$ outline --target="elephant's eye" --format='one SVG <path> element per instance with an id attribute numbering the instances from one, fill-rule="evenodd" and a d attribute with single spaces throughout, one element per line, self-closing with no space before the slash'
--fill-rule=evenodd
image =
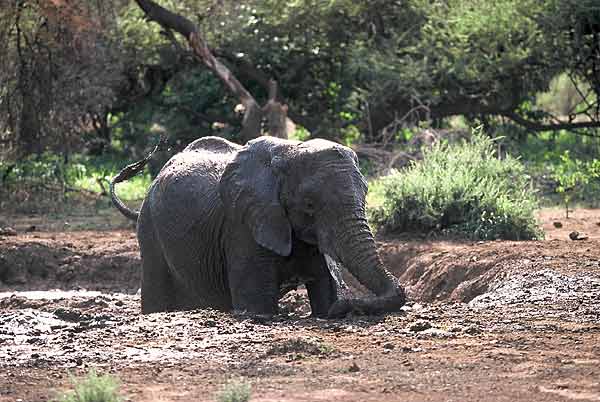
<path id="1" fill-rule="evenodd" d="M 315 206 L 314 202 L 310 199 L 306 198 L 304 201 L 304 205 L 305 211 L 308 215 L 313 215 L 315 211 Z"/>

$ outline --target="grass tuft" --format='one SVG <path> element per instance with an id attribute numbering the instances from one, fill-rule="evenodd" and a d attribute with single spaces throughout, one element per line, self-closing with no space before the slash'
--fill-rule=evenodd
<path id="1" fill-rule="evenodd" d="M 543 233 L 536 223 L 535 212 L 538 206 L 534 191 L 520 161 L 510 156 L 500 159 L 496 157 L 495 142 L 479 130 L 475 130 L 470 141 L 454 144 L 439 143 L 424 152 L 423 160 L 412 164 L 409 168 L 374 181 L 370 187 L 369 204 L 369 215 L 371 223 L 382 233 L 398 233 L 411 232 L 448 234 L 473 239 L 489 240 L 494 239 L 519 240 L 543 238 Z"/>
<path id="2" fill-rule="evenodd" d="M 219 393 L 217 397 L 217 402 L 245 402 L 249 401 L 251 394 L 251 385 L 247 381 L 239 380 L 232 380 L 225 384 L 222 389 Z"/>
<path id="3" fill-rule="evenodd" d="M 266 353 L 267 356 L 272 355 L 282 355 L 289 354 L 305 356 L 306 355 L 329 355 L 335 352 L 335 348 L 329 344 L 317 341 L 298 338 L 293 338 L 291 339 L 286 339 L 278 342 L 271 346 Z"/>
<path id="4" fill-rule="evenodd" d="M 95 370 L 91 370 L 86 377 L 80 380 L 73 379 L 74 390 L 65 394 L 55 402 L 119 402 L 123 399 L 118 395 L 119 383 L 114 377 L 107 375 L 98 375 Z"/>

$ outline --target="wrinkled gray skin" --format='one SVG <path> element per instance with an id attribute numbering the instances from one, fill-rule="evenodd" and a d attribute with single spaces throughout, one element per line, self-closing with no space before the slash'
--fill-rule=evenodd
<path id="1" fill-rule="evenodd" d="M 351 149 L 329 141 L 316 139 L 302 143 L 270 137 L 261 137 L 241 146 L 217 137 L 205 137 L 194 142 L 167 162 L 151 186 L 139 214 L 137 230 L 142 259 L 142 312 L 146 313 L 207 307 L 266 315 L 276 315 L 279 297 L 303 282 L 306 286 L 313 315 L 334 317 L 343 316 L 350 312 L 372 314 L 399 310 L 405 301 L 404 291 L 396 279 L 383 267 L 365 217 L 366 182 L 358 169 L 356 156 Z M 362 284 L 377 296 L 353 299 L 341 297 L 344 287 L 339 264 L 347 268 Z"/>

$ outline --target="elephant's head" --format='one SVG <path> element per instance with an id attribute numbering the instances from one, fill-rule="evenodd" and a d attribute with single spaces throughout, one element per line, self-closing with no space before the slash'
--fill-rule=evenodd
<path id="1" fill-rule="evenodd" d="M 284 257 L 291 254 L 292 235 L 307 243 L 317 245 L 321 252 L 340 262 L 367 288 L 377 296 L 369 299 L 339 300 L 330 311 L 330 315 L 341 315 L 353 309 L 368 312 L 398 311 L 405 301 L 404 292 L 397 279 L 386 270 L 377 252 L 373 236 L 367 224 L 365 208 L 367 184 L 359 170 L 357 157 L 351 149 L 329 141 L 317 139 L 302 143 L 269 137 L 262 137 L 248 143 L 245 147 L 227 167 L 221 180 L 220 193 L 227 207 L 248 225 L 257 243 Z"/>

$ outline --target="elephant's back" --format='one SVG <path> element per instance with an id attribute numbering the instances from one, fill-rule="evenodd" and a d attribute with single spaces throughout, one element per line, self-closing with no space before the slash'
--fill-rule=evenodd
<path id="1" fill-rule="evenodd" d="M 184 152 L 191 151 L 208 152 L 222 154 L 231 154 L 237 152 L 243 147 L 221 137 L 211 136 L 206 136 L 198 139 L 189 144 L 184 150 Z"/>
<path id="2" fill-rule="evenodd" d="M 172 157 L 163 168 L 155 179 L 148 194 L 148 199 L 154 222 L 173 236 L 181 235 L 189 230 L 192 226 L 208 219 L 218 210 L 223 208 L 218 191 L 218 185 L 223 171 L 233 156 L 208 152 L 184 151 Z"/>

